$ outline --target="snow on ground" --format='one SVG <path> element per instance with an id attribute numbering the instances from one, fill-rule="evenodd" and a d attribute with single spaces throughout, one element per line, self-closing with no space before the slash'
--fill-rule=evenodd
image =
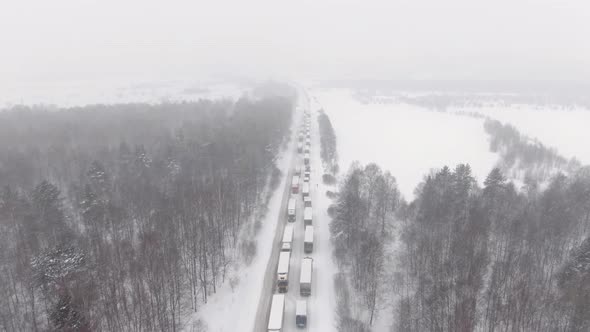
<path id="1" fill-rule="evenodd" d="M 254 324 L 263 284 L 266 266 L 272 251 L 273 242 L 280 214 L 285 212 L 281 210 L 281 203 L 287 179 L 286 172 L 283 172 L 280 183 L 274 191 L 268 205 L 268 210 L 266 214 L 256 237 L 257 253 L 250 265 L 246 266 L 241 266 L 232 274 L 238 278 L 238 284 L 232 286 L 229 280 L 218 289 L 216 294 L 211 295 L 208 302 L 200 307 L 198 312 L 192 315 L 186 324 L 185 331 L 192 331 L 193 323 L 200 319 L 206 323 L 208 332 L 218 332 L 249 331 Z M 294 140 L 292 139 L 287 148 L 281 154 L 277 162 L 277 167 L 282 170 L 288 169 L 292 163 Z"/>
<path id="2" fill-rule="evenodd" d="M 312 193 L 314 216 L 313 215 L 315 236 L 314 243 L 314 254 L 313 252 L 315 286 L 314 293 L 310 298 L 310 312 L 309 331 L 325 332 L 336 331 L 336 298 L 334 286 L 334 275 L 337 273 L 338 269 L 333 260 L 332 256 L 333 248 L 330 239 L 329 224 L 331 220 L 327 213 L 328 208 L 332 202 L 325 194 L 327 190 L 335 190 L 323 184 L 322 180 L 323 170 L 320 153 L 319 125 L 317 119 L 317 107 L 311 107 L 311 154 L 312 164 L 311 175 Z"/>
<path id="3" fill-rule="evenodd" d="M 364 165 L 373 161 L 385 170 L 389 170 L 396 178 L 400 189 L 407 199 L 412 199 L 415 187 L 432 168 L 439 168 L 446 165 L 452 168 L 459 163 L 469 163 L 477 179 L 482 183 L 497 161 L 498 156 L 489 151 L 488 137 L 483 128 L 483 123 L 481 119 L 462 117 L 447 113 L 428 111 L 420 107 L 403 104 L 362 104 L 355 100 L 348 90 L 320 90 L 312 92 L 329 116 L 336 133 L 341 172 L 347 172 L 352 162 L 358 160 Z"/>
<path id="4" fill-rule="evenodd" d="M 582 109 L 567 110 L 551 108 L 541 108 L 536 106 L 524 105 L 519 105 L 515 106 L 494 106 L 479 108 L 454 108 L 449 111 L 456 111 L 475 112 L 489 116 L 504 123 L 508 123 L 516 127 L 520 133 L 529 137 L 537 139 L 544 144 L 550 147 L 556 148 L 558 152 L 567 158 L 575 157 L 584 164 L 590 164 L 590 149 L 587 148 L 587 143 L 590 142 L 590 110 Z"/>
<path id="5" fill-rule="evenodd" d="M 17 84 L 10 86 L 2 87 L 0 94 L 0 109 L 19 104 L 26 105 L 35 105 L 40 104 L 64 107 L 81 106 L 93 104 L 134 103 L 142 102 L 149 103 L 185 101 L 194 101 L 205 98 L 214 99 L 227 98 L 236 99 L 242 95 L 246 89 L 235 84 L 224 82 L 198 81 L 188 80 L 160 81 L 156 82 L 150 81 L 123 80 L 119 81 L 86 81 L 44 84 L 40 83 Z"/>

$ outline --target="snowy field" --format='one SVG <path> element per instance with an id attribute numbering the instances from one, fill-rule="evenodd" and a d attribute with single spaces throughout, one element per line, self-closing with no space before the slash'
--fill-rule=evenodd
<path id="1" fill-rule="evenodd" d="M 329 116 L 336 133 L 341 172 L 347 172 L 353 161 L 359 161 L 364 165 L 373 161 L 385 170 L 389 170 L 396 178 L 400 189 L 407 199 L 412 199 L 415 187 L 432 168 L 439 168 L 445 165 L 453 168 L 457 163 L 469 163 L 477 180 L 481 183 L 497 162 L 497 155 L 489 151 L 488 137 L 483 128 L 483 121 L 479 119 L 429 111 L 418 107 L 404 104 L 362 104 L 353 98 L 348 90 L 319 90 L 311 92 L 319 106 L 324 108 Z"/>
<path id="2" fill-rule="evenodd" d="M 504 123 L 508 123 L 516 127 L 522 134 L 532 138 L 536 138 L 545 145 L 557 149 L 559 153 L 568 159 L 574 157 L 581 161 L 584 164 L 590 164 L 590 150 L 587 145 L 590 141 L 590 110 L 580 109 L 571 110 L 540 108 L 527 105 L 520 105 L 508 107 L 502 106 L 478 108 L 457 108 L 449 109 L 449 111 L 454 111 L 475 112 L 489 116 Z"/>
<path id="3" fill-rule="evenodd" d="M 136 103 L 140 102 L 151 103 L 185 101 L 194 101 L 205 98 L 214 99 L 226 98 L 237 99 L 248 89 L 231 83 L 223 82 L 176 80 L 159 82 L 143 81 L 91 81 L 45 84 L 39 83 L 17 84 L 0 88 L 0 109 L 20 104 L 25 105 L 36 105 L 40 104 L 64 107 L 81 106 L 93 104 Z"/>

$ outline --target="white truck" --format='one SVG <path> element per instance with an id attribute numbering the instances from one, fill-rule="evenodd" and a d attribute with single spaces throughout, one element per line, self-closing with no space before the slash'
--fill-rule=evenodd
<path id="1" fill-rule="evenodd" d="M 287 210 L 288 221 L 290 222 L 294 222 L 296 219 L 296 200 L 294 197 L 290 197 L 292 198 L 289 198 Z"/>
<path id="2" fill-rule="evenodd" d="M 304 210 L 304 224 L 305 226 L 312 225 L 312 213 L 313 215 L 312 208 L 310 207 L 305 207 Z"/>
<path id="3" fill-rule="evenodd" d="M 294 194 L 298 194 L 299 192 L 299 185 L 300 179 L 298 175 L 294 175 L 292 178 L 292 185 L 291 183 L 292 193 Z"/>
<path id="4" fill-rule="evenodd" d="M 290 256 L 290 252 L 279 252 L 279 260 L 277 270 L 277 285 L 279 293 L 285 293 L 288 291 L 289 277 L 288 279 L 289 274 Z"/>
<path id="5" fill-rule="evenodd" d="M 304 252 L 307 254 L 312 253 L 313 251 L 314 228 L 314 227 L 310 225 L 311 226 L 305 226 L 304 239 Z"/>
<path id="6" fill-rule="evenodd" d="M 283 240 L 282 238 L 281 248 L 281 252 L 290 252 L 292 248 L 293 232 L 294 230 L 293 225 L 286 225 L 284 229 Z"/>
<path id="7" fill-rule="evenodd" d="M 285 299 L 285 294 L 274 294 L 272 298 L 267 332 L 280 332 L 282 331 L 284 315 Z"/>
<path id="8" fill-rule="evenodd" d="M 305 198 L 304 196 L 304 207 L 311 207 L 312 205 L 312 200 L 310 196 L 306 196 Z"/>
<path id="9" fill-rule="evenodd" d="M 310 195 L 310 187 L 309 182 L 304 182 L 302 186 L 302 193 L 303 197 L 306 197 Z"/>
<path id="10" fill-rule="evenodd" d="M 297 300 L 296 303 L 296 326 L 300 328 L 305 328 L 307 323 L 307 304 L 305 300 Z"/>
<path id="11" fill-rule="evenodd" d="M 300 283 L 300 296 L 310 296 L 311 294 L 312 273 L 313 265 L 313 259 L 309 257 L 302 258 L 301 268 Z"/>

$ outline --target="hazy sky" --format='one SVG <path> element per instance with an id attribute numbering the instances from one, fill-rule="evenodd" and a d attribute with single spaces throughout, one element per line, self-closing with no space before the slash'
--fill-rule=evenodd
<path id="1" fill-rule="evenodd" d="M 590 1 L 457 0 L 407 1 L 279 1 L 213 1 L 37 0 L 4 1 L 0 8 L 0 84 L 126 78 L 159 79 L 187 78 L 214 73 L 300 78 L 461 79 L 590 79 Z"/>

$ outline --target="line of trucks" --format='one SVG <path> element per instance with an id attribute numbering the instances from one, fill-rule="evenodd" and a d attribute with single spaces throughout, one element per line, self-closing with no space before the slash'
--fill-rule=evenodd
<path id="1" fill-rule="evenodd" d="M 314 237 L 312 202 L 310 194 L 310 179 L 311 175 L 310 162 L 310 113 L 308 109 L 304 113 L 304 127 L 299 131 L 297 149 L 298 153 L 305 152 L 303 159 L 303 167 L 297 166 L 294 171 L 291 184 L 291 194 L 287 206 L 287 219 L 288 223 L 284 228 L 276 275 L 277 293 L 273 295 L 268 323 L 268 332 L 282 332 L 286 298 L 285 294 L 289 289 L 289 269 L 295 229 L 295 224 L 297 213 L 297 199 L 300 192 L 303 199 L 304 254 L 309 254 L 313 253 Z M 313 258 L 306 256 L 301 261 L 301 270 L 299 282 L 299 295 L 306 297 L 311 295 L 312 289 Z M 296 300 L 295 321 L 297 327 L 304 329 L 307 325 L 307 300 Z M 305 147 L 301 146 L 305 136 Z M 300 185 L 302 174 L 304 184 Z"/>

